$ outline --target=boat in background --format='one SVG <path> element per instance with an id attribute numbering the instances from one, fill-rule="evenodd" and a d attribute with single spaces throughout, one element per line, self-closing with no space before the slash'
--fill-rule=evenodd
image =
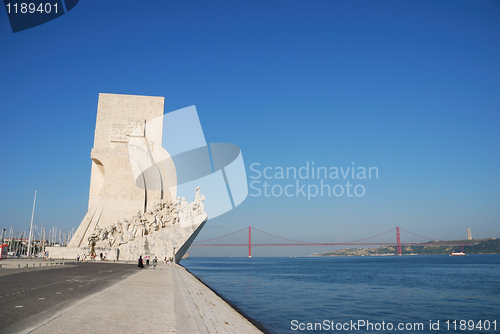
<path id="1" fill-rule="evenodd" d="M 465 253 L 463 252 L 454 252 L 450 253 L 450 256 L 465 256 Z"/>
<path id="2" fill-rule="evenodd" d="M 461 247 L 460 252 L 451 251 L 450 256 L 465 256 L 466 254 L 464 252 L 464 246 L 462 243 Z"/>

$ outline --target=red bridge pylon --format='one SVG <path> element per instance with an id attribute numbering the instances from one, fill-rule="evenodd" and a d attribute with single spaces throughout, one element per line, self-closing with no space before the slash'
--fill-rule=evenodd
<path id="1" fill-rule="evenodd" d="M 251 226 L 249 226 L 249 234 L 248 249 L 248 257 L 250 258 L 252 257 L 251 252 Z"/>
<path id="2" fill-rule="evenodd" d="M 400 232 L 400 228 L 398 227 L 396 227 L 397 246 L 397 255 L 402 255 L 401 248 Z"/>

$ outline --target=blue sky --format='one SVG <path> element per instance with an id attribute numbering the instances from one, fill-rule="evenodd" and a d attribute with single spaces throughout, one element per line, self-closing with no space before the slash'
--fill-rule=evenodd
<path id="1" fill-rule="evenodd" d="M 205 239 L 235 231 L 248 225 L 289 238 L 310 241 L 348 241 L 374 235 L 396 226 L 437 239 L 462 239 L 469 225 L 474 237 L 500 237 L 499 153 L 500 135 L 500 2 L 494 1 L 150 1 L 81 1 L 73 10 L 55 20 L 22 32 L 12 33 L 4 9 L 0 10 L 0 91 L 1 139 L 0 228 L 29 229 L 34 190 L 38 190 L 35 224 L 76 229 L 87 210 L 91 160 L 98 94 L 107 93 L 165 96 L 165 112 L 196 104 L 207 142 L 229 142 L 240 146 L 249 177 L 251 164 L 300 168 L 313 160 L 316 166 L 377 166 L 380 178 L 362 182 L 366 189 L 364 197 L 318 197 L 309 201 L 301 197 L 249 197 L 237 209 L 210 221 L 198 239 Z M 256 254 L 298 255 L 311 253 L 312 249 L 256 249 Z M 193 254 L 228 254 L 226 250 L 194 250 Z M 245 249 L 232 249 L 231 255 L 245 255 Z M 403 241 L 421 241 L 402 234 Z M 270 181 L 285 186 L 289 181 Z"/>

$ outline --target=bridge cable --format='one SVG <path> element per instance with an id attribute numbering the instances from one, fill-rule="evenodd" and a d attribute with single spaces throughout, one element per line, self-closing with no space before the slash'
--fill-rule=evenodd
<path id="1" fill-rule="evenodd" d="M 225 237 L 241 232 L 248 229 L 248 227 L 246 227 L 242 229 L 235 232 L 230 233 L 219 237 L 209 239 L 198 241 L 193 242 L 193 244 L 203 243 L 204 242 L 211 241 Z"/>
<path id="2" fill-rule="evenodd" d="M 399 228 L 402 230 L 413 235 L 426 239 L 433 241 L 437 239 L 430 238 L 414 233 L 402 228 Z"/>

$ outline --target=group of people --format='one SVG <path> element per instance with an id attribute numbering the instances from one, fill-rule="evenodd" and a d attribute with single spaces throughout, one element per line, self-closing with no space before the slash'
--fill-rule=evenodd
<path id="1" fill-rule="evenodd" d="M 144 268 L 144 260 L 141 254 L 138 260 L 138 266 L 141 270 L 142 269 Z M 172 265 L 173 261 L 173 258 L 171 257 L 169 258 L 165 257 L 164 260 L 164 264 L 169 266 Z M 152 261 L 153 267 L 154 265 L 154 270 L 155 270 L 158 263 L 158 257 L 157 259 L 156 255 Z M 146 257 L 146 265 L 149 265 L 149 256 Z"/>
<path id="2" fill-rule="evenodd" d="M 90 260 L 95 260 L 96 256 L 96 255 L 91 256 L 90 254 L 87 258 L 87 255 L 85 254 L 83 254 L 81 258 L 80 255 L 81 254 L 77 254 L 76 260 L 78 261 L 76 262 L 81 262 L 79 261 L 85 262 L 89 259 Z M 99 256 L 101 261 L 107 261 L 107 253 L 104 253 L 103 255 L 102 251 Z"/>

